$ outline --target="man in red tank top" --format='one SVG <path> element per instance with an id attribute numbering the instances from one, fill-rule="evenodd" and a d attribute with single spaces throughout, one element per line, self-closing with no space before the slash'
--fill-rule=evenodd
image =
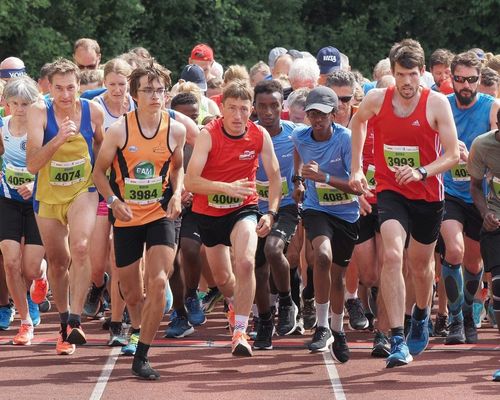
<path id="1" fill-rule="evenodd" d="M 459 155 L 457 135 L 449 103 L 443 95 L 420 87 L 419 80 L 424 71 L 424 52 L 419 43 L 409 38 L 391 47 L 390 55 L 391 69 L 396 81 L 395 86 L 370 91 L 352 120 L 352 159 L 350 183 L 353 189 L 369 193 L 367 181 L 363 172 L 361 156 L 366 135 L 366 121 L 374 117 L 374 155 L 380 228 L 384 247 L 381 280 L 381 290 L 386 306 L 391 332 L 391 353 L 386 361 L 388 368 L 406 364 L 412 361 L 412 355 L 418 355 L 426 348 L 429 339 L 427 327 L 430 313 L 428 306 L 432 292 L 433 274 L 433 254 L 442 217 L 444 196 L 441 173 L 449 169 L 458 162 Z M 404 246 L 409 233 L 408 260 L 415 285 L 416 299 L 407 341 L 404 337 L 405 285 L 402 272 Z"/>
<path id="2" fill-rule="evenodd" d="M 185 183 L 186 189 L 194 194 L 192 210 L 197 217 L 202 241 L 206 248 L 207 257 L 217 285 L 229 303 L 230 309 L 228 314 L 230 325 L 234 326 L 232 353 L 236 356 L 251 356 L 252 352 L 247 340 L 246 332 L 249 315 L 255 292 L 255 280 L 254 269 L 257 238 L 266 236 L 275 220 L 281 196 L 281 181 L 278 161 L 274 152 L 272 141 L 267 131 L 249 120 L 252 109 L 252 91 L 245 82 L 237 80 L 225 87 L 223 94 L 223 103 L 222 117 L 213 121 L 202 130 L 196 142 L 187 171 Z M 258 220 L 257 197 L 255 180 L 259 154 L 262 158 L 264 168 L 269 180 L 269 211 Z M 234 265 L 231 266 L 230 246 L 232 246 Z M 234 295 L 234 310 L 232 305 Z"/>

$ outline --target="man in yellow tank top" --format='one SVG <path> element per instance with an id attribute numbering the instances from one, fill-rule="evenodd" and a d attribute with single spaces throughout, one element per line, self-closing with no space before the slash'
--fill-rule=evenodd
<path id="1" fill-rule="evenodd" d="M 36 103 L 28 110 L 27 166 L 29 171 L 36 175 L 34 198 L 34 208 L 39 229 L 46 252 L 49 268 L 49 280 L 56 305 L 60 314 L 61 328 L 56 347 L 57 354 L 73 354 L 76 344 L 84 344 L 86 339 L 80 324 L 80 317 L 90 280 L 89 239 L 95 224 L 98 195 L 92 180 L 91 172 L 95 153 L 101 144 L 103 136 L 103 111 L 99 104 L 76 98 L 79 90 L 80 71 L 73 62 L 63 59 L 59 59 L 51 65 L 48 76 L 51 98 Z"/>

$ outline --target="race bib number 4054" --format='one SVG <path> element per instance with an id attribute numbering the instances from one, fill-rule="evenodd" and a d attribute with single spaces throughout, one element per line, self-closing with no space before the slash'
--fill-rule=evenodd
<path id="1" fill-rule="evenodd" d="M 391 171 L 395 172 L 397 167 L 403 166 L 407 165 L 413 168 L 417 168 L 420 167 L 420 161 L 419 146 L 398 146 L 388 145 L 384 144 L 384 156 L 386 164 Z"/>

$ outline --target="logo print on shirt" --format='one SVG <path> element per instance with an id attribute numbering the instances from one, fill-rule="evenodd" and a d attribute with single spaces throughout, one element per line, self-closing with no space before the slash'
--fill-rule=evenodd
<path id="1" fill-rule="evenodd" d="M 240 160 L 253 160 L 255 157 L 255 151 L 253 150 L 246 150 L 242 153 L 244 154 L 240 154 L 239 159 Z"/>
<path id="2" fill-rule="evenodd" d="M 128 149 L 129 152 L 137 152 L 138 150 L 139 149 L 135 146 L 130 146 Z"/>
<path id="3" fill-rule="evenodd" d="M 416 121 L 413 121 L 411 125 L 416 127 L 420 127 L 420 124 L 418 120 L 414 120 Z"/>

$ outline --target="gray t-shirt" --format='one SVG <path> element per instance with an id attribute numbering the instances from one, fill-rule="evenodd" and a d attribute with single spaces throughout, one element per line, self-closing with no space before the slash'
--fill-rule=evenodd
<path id="1" fill-rule="evenodd" d="M 497 218 L 500 218 L 500 134 L 497 130 L 493 130 L 479 136 L 473 141 L 468 159 L 467 169 L 470 175 L 476 179 L 486 179 L 488 185 L 489 191 L 487 198 L 488 208 L 496 213 Z M 497 140 L 496 133 L 498 137 Z"/>

